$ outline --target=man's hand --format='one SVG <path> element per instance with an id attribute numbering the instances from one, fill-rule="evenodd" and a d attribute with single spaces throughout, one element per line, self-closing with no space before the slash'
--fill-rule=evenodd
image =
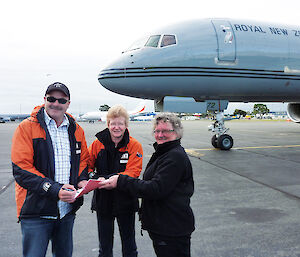
<path id="1" fill-rule="evenodd" d="M 116 188 L 119 175 L 114 175 L 109 178 L 110 179 L 103 180 L 99 182 L 99 189 L 111 189 Z"/>
<path id="2" fill-rule="evenodd" d="M 59 199 L 65 202 L 69 203 L 73 203 L 75 200 L 75 198 L 76 190 L 74 186 L 69 184 L 64 184 L 60 190 L 58 194 Z"/>

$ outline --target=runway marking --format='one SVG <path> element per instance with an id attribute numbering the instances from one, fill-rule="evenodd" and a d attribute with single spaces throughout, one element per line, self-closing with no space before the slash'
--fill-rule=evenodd
<path id="1" fill-rule="evenodd" d="M 244 174 L 238 172 L 225 167 L 214 162 L 208 160 L 202 159 L 202 161 L 208 163 L 225 171 L 239 176 L 249 180 L 256 183 L 267 187 L 282 193 L 290 196 L 299 200 L 300 200 L 300 196 L 294 194 L 284 190 L 272 185 L 270 185 L 264 182 L 257 179 L 253 178 L 248 175 Z M 293 145 L 293 147 L 297 147 L 300 146 L 300 145 Z"/>
<path id="2" fill-rule="evenodd" d="M 240 147 L 236 147 L 230 148 L 234 150 L 245 149 L 261 149 L 278 148 L 290 148 L 295 147 L 293 148 L 300 147 L 300 145 L 284 145 L 280 146 L 258 146 Z M 198 149 L 192 148 L 194 149 L 185 149 L 187 153 L 190 153 L 191 155 L 195 153 L 198 154 L 200 154 L 195 151 L 204 151 L 221 150 L 217 148 L 212 148 Z M 203 157 L 203 154 L 202 155 Z"/>
<path id="3" fill-rule="evenodd" d="M 281 146 L 255 146 L 243 147 L 239 147 L 231 148 L 234 150 L 253 149 L 264 149 L 281 148 L 295 148 L 300 147 L 300 145 L 285 145 Z M 188 155 L 192 157 L 199 158 L 203 156 L 205 156 L 205 154 L 197 152 L 200 151 L 221 151 L 220 149 L 216 148 L 212 148 L 198 149 L 192 148 L 190 149 L 185 149 L 185 150 Z"/>
<path id="4" fill-rule="evenodd" d="M 191 156 L 193 157 L 200 158 L 202 156 L 203 156 L 205 155 L 197 152 L 195 151 L 197 150 L 201 150 L 199 149 L 185 149 L 186 153 Z"/>
<path id="5" fill-rule="evenodd" d="M 261 146 L 245 147 L 241 147 L 231 148 L 234 149 L 262 149 L 266 148 L 264 149 L 275 148 L 289 148 L 296 147 L 300 147 L 300 145 L 285 145 L 281 146 Z"/>

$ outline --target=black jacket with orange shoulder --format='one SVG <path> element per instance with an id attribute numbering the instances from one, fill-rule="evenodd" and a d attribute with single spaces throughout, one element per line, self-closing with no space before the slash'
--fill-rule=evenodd
<path id="1" fill-rule="evenodd" d="M 36 106 L 30 117 L 20 123 L 13 136 L 11 157 L 14 177 L 16 181 L 15 187 L 17 210 L 17 215 L 19 219 L 46 216 L 58 216 L 58 210 L 57 203 L 59 199 L 57 194 L 63 185 L 55 181 L 55 165 L 53 148 L 51 138 L 44 119 L 44 106 Z M 82 180 L 88 179 L 88 164 L 89 156 L 83 129 L 80 127 L 70 115 L 66 114 L 69 121 L 69 126 L 68 130 L 70 143 L 71 157 L 70 184 L 77 188 L 78 183 Z M 72 203 L 72 211 L 75 212 L 83 203 L 82 197 Z"/>
<path id="2" fill-rule="evenodd" d="M 135 178 L 139 177 L 142 167 L 142 162 L 143 152 L 141 144 L 135 139 L 130 136 L 127 128 L 122 139 L 116 147 L 111 138 L 108 128 L 96 134 L 97 139 L 89 146 L 90 159 L 89 168 L 90 177 L 96 178 L 101 177 L 107 178 L 116 174 L 123 174 Z M 92 202 L 92 210 L 95 210 L 102 214 L 107 214 L 115 216 L 125 213 L 134 212 L 138 210 L 138 198 L 127 193 L 121 192 L 116 189 L 111 190 L 101 189 L 95 189 Z"/>

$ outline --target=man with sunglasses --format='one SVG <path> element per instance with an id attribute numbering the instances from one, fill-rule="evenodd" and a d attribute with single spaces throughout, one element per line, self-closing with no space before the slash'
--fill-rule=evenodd
<path id="1" fill-rule="evenodd" d="M 17 215 L 21 224 L 23 251 L 23 257 L 40 257 L 46 255 L 49 240 L 52 240 L 52 252 L 54 257 L 71 257 L 73 248 L 72 231 L 76 212 L 83 203 L 82 197 L 75 201 L 74 197 L 76 189 L 84 186 L 88 177 L 88 169 L 87 164 L 89 157 L 83 130 L 75 121 L 72 116 L 66 113 L 70 103 L 70 91 L 64 84 L 57 82 L 48 86 L 44 99 L 44 105 L 35 107 L 30 117 L 19 124 L 15 132 L 12 143 L 12 157 L 13 174 L 16 181 L 16 193 Z"/>

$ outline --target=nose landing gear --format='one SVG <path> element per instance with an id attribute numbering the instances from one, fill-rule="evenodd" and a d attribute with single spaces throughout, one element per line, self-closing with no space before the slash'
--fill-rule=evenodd
<path id="1" fill-rule="evenodd" d="M 218 112 L 216 115 L 216 120 L 213 124 L 209 126 L 209 131 L 210 129 L 213 133 L 217 133 L 212 137 L 211 141 L 212 145 L 216 148 L 218 148 L 222 150 L 228 150 L 232 148 L 233 144 L 233 138 L 229 135 L 225 133 L 230 129 L 228 128 L 226 128 L 224 124 L 224 116 L 223 112 Z"/>

